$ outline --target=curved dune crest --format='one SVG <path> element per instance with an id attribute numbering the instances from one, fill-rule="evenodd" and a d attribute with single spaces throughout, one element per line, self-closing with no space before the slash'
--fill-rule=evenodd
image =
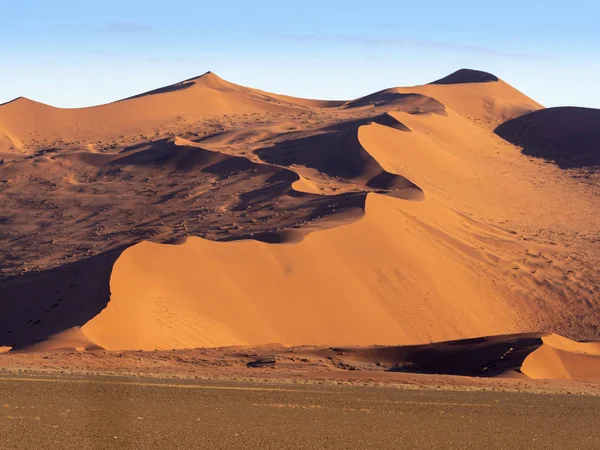
<path id="1" fill-rule="evenodd" d="M 301 243 L 272 245 L 252 240 L 220 243 L 190 237 L 183 245 L 173 246 L 143 242 L 127 249 L 115 263 L 110 283 L 112 296 L 107 308 L 84 326 L 83 331 L 93 342 L 107 349 L 143 349 L 260 344 L 277 341 L 285 345 L 308 344 L 383 344 L 418 343 L 517 330 L 519 320 L 490 280 L 480 280 L 464 262 L 464 252 L 471 252 L 472 263 L 477 265 L 478 253 L 466 245 L 459 253 L 440 243 L 437 234 L 431 235 L 414 224 L 451 219 L 460 227 L 458 216 L 429 202 L 407 202 L 371 193 L 367 199 L 366 215 L 354 223 L 310 234 Z"/>
<path id="2" fill-rule="evenodd" d="M 411 130 L 394 117 L 387 114 L 365 120 L 361 120 L 341 129 L 335 129 L 309 137 L 290 140 L 274 146 L 256 150 L 255 153 L 266 162 L 283 166 L 294 166 L 298 165 L 313 169 L 330 177 L 338 177 L 346 179 L 376 190 L 386 190 L 391 195 L 409 200 L 422 200 L 424 196 L 423 191 L 415 184 L 407 178 L 397 173 L 384 170 L 380 164 L 364 147 L 361 143 L 359 137 L 361 129 L 379 124 L 388 128 L 405 132 Z M 303 186 L 307 183 L 301 182 L 299 186 Z M 306 186 L 310 193 L 311 186 Z"/>
<path id="3" fill-rule="evenodd" d="M 530 378 L 551 379 L 561 378 L 566 379 L 600 379 L 600 342 L 576 342 L 555 334 L 542 337 L 543 345 L 526 357 L 520 370 Z"/>

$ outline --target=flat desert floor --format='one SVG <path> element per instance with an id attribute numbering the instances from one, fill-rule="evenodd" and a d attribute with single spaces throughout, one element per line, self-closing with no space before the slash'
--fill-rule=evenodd
<path id="1" fill-rule="evenodd" d="M 463 392 L 329 385 L 293 385 L 274 382 L 193 381 L 135 378 L 46 376 L 42 377 L 0 377 L 0 447 L 15 449 L 43 448 L 47 449 L 144 448 L 187 449 L 303 448 L 310 449 L 339 448 L 355 449 L 391 447 L 441 449 L 455 448 L 466 449 L 597 449 L 600 435 L 597 425 L 597 413 L 600 397 L 565 395 L 541 395 L 501 392 Z"/>

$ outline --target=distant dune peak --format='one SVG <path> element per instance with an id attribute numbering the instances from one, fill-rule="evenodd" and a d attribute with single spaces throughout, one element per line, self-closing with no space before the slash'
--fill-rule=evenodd
<path id="1" fill-rule="evenodd" d="M 490 73 L 482 71 L 470 69 L 460 69 L 440 79 L 428 84 L 455 84 L 478 83 L 494 82 L 499 81 L 499 78 Z"/>
<path id="2" fill-rule="evenodd" d="M 233 84 L 221 78 L 212 72 L 208 71 L 203 74 L 196 77 L 190 78 L 180 82 L 167 86 L 156 89 L 124 99 L 125 100 L 129 100 L 146 96 L 151 95 L 161 94 L 188 89 L 195 85 L 203 86 L 215 89 L 234 86 Z"/>
<path id="3" fill-rule="evenodd" d="M 208 80 L 212 80 L 225 81 L 212 71 L 208 71 L 198 76 L 193 77 L 185 80 L 181 83 L 204 80 L 204 81 Z"/>
<path id="4" fill-rule="evenodd" d="M 12 103 L 14 103 L 26 101 L 31 101 L 25 97 L 21 96 L 20 96 L 13 99 L 3 103 L 0 103 L 0 106 L 3 106 L 8 105 Z"/>

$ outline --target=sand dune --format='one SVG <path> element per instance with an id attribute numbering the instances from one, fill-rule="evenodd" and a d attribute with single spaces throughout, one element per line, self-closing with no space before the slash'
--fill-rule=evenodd
<path id="1" fill-rule="evenodd" d="M 393 129 L 404 131 L 410 131 L 406 126 L 392 116 L 385 114 L 355 123 L 345 124 L 341 127 L 333 127 L 321 133 L 307 137 L 282 142 L 272 147 L 262 148 L 255 152 L 260 158 L 269 163 L 289 167 L 298 165 L 315 170 L 330 177 L 341 178 L 373 189 L 390 191 L 397 197 L 408 199 L 423 199 L 423 192 L 419 187 L 406 178 L 398 174 L 385 171 L 381 166 L 363 147 L 359 141 L 359 131 L 363 123 L 377 123 Z"/>
<path id="2" fill-rule="evenodd" d="M 455 209 L 468 213 L 472 217 L 483 218 L 487 222 L 490 218 L 512 230 L 567 227 L 587 234 L 595 227 L 594 197 L 587 195 L 570 180 L 565 180 L 561 174 L 546 165 L 538 164 L 520 157 L 518 149 L 509 145 L 472 121 L 450 110 L 447 116 L 428 115 L 415 115 L 391 111 L 391 115 L 410 129 L 411 133 L 404 133 L 382 126 L 361 127 L 358 134 L 360 143 L 381 165 L 386 171 L 403 175 L 419 186 L 427 196 L 434 196 Z M 556 216 L 569 215 L 569 221 L 556 221 Z"/>
<path id="3" fill-rule="evenodd" d="M 462 69 L 429 85 L 390 88 L 353 100 L 325 101 L 295 98 L 232 84 L 211 73 L 106 105 L 64 110 L 21 98 L 0 106 L 0 204 L 1 244 L 5 253 L 0 265 L 0 345 L 2 349 L 42 351 L 104 349 L 178 349 L 201 346 L 259 345 L 274 341 L 287 345 L 424 345 L 386 350 L 344 350 L 351 361 L 377 357 L 394 369 L 485 376 L 522 373 L 531 377 L 596 377 L 597 344 L 571 342 L 548 331 L 579 340 L 598 340 L 600 323 L 597 186 L 572 177 L 594 173 L 597 124 L 595 110 L 553 108 L 547 109 L 492 74 Z M 494 335 L 504 336 L 469 341 L 463 339 Z M 462 340 L 458 342 L 432 345 L 431 341 Z M 554 160 L 557 166 L 530 156 Z"/>
<path id="4" fill-rule="evenodd" d="M 88 108 L 70 109 L 56 108 L 21 97 L 0 106 L 0 148 L 0 152 L 9 150 L 30 153 L 31 149 L 42 146 L 48 147 L 72 143 L 104 141 L 109 142 L 135 136 L 146 139 L 169 128 L 200 122 L 206 127 L 212 118 L 225 116 L 259 114 L 285 114 L 295 111 L 300 113 L 311 108 L 341 109 L 372 108 L 403 110 L 415 113 L 443 113 L 446 106 L 482 121 L 495 124 L 539 108 L 538 104 L 500 80 L 494 83 L 474 83 L 446 85 L 442 86 L 433 84 L 411 88 L 391 88 L 355 100 L 334 102 L 302 99 L 265 92 L 227 82 L 210 72 L 201 76 L 112 103 Z"/>
<path id="5" fill-rule="evenodd" d="M 29 346 L 25 349 L 18 349 L 23 352 L 54 352 L 99 350 L 103 349 L 88 339 L 78 326 L 53 335 L 42 341 Z"/>
<path id="6" fill-rule="evenodd" d="M 82 330 L 92 341 L 108 349 L 138 348 L 143 349 L 235 345 L 276 342 L 287 345 L 308 344 L 382 344 L 415 343 L 489 334 L 497 330 L 516 331 L 523 327 L 521 319 L 505 300 L 490 277 L 479 277 L 474 268 L 483 269 L 484 254 L 462 242 L 442 241 L 435 224 L 452 222 L 462 228 L 460 217 L 428 202 L 409 202 L 370 193 L 364 218 L 351 224 L 309 234 L 300 243 L 279 245 L 248 241 L 217 243 L 192 237 L 180 246 L 141 243 L 126 250 L 116 262 L 111 277 L 111 300 L 104 311 L 85 325 Z"/>
<path id="7" fill-rule="evenodd" d="M 446 107 L 488 129 L 493 129 L 504 122 L 544 107 L 502 80 L 498 79 L 494 75 L 476 71 L 459 71 L 431 84 L 406 88 L 402 88 L 401 92 L 408 93 L 418 93 L 435 99 Z"/>
<path id="8" fill-rule="evenodd" d="M 412 93 L 405 93 L 402 88 L 390 88 L 347 102 L 342 105 L 345 108 L 384 108 L 404 111 L 408 111 L 414 113 L 430 113 L 443 114 L 445 110 L 445 106 L 433 98 L 424 95 Z"/>
<path id="9" fill-rule="evenodd" d="M 527 333 L 529 334 L 500 335 L 408 346 L 338 347 L 331 349 L 319 349 L 315 353 L 323 356 L 332 355 L 348 364 L 358 364 L 363 369 L 373 364 L 383 368 L 387 371 L 394 372 L 457 375 L 475 377 L 522 377 L 527 375 L 521 373 L 522 363 L 543 345 L 544 333 Z"/>
<path id="10" fill-rule="evenodd" d="M 153 136 L 157 127 L 165 125 L 172 121 L 215 117 L 231 114 L 241 114 L 284 111 L 294 107 L 293 103 L 283 102 L 265 94 L 224 81 L 214 74 L 209 72 L 203 75 L 169 87 L 153 91 L 120 101 L 95 107 L 75 109 L 62 109 L 49 106 L 24 98 L 19 98 L 0 107 L 0 130 L 11 138 L 13 148 L 25 151 L 33 144 L 40 143 L 47 145 L 63 144 L 75 141 L 110 141 L 124 135 Z"/>
<path id="11" fill-rule="evenodd" d="M 548 379 L 563 378 L 578 378 L 583 379 L 600 378 L 600 342 L 575 342 L 558 335 L 549 335 L 542 337 L 543 344 L 526 358 L 521 369 L 524 374 L 531 378 L 544 378 Z"/>

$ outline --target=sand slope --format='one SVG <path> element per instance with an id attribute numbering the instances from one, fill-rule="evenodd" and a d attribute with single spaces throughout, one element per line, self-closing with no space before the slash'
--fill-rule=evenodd
<path id="1" fill-rule="evenodd" d="M 471 161 L 462 162 L 447 152 L 447 143 L 453 148 L 473 137 L 492 148 L 500 144 L 496 137 L 462 116 L 450 111 L 447 115 L 422 115 L 390 113 L 410 131 L 376 123 L 347 129 L 341 134 L 322 133 L 309 138 L 310 146 L 297 138 L 286 146 L 257 151 L 270 162 L 295 167 L 300 164 L 325 174 L 350 179 L 360 177 L 366 159 L 390 172 L 421 181 L 428 187 L 421 202 L 410 202 L 369 194 L 364 218 L 352 224 L 308 235 L 302 242 L 277 246 L 248 241 L 223 245 L 193 238 L 178 248 L 143 243 L 128 249 L 117 262 L 111 278 L 111 301 L 105 310 L 82 328 L 93 341 L 108 349 L 237 345 L 279 342 L 286 345 L 319 344 L 417 343 L 474 336 L 543 329 L 550 323 L 564 321 L 570 312 L 558 306 L 563 293 L 538 282 L 561 271 L 539 264 L 540 244 L 524 243 L 512 233 L 467 219 L 437 200 L 446 192 L 461 194 L 460 188 L 473 189 Z M 532 189 L 524 182 L 514 181 L 514 172 L 504 185 L 490 186 L 486 175 L 478 193 L 461 195 L 462 202 L 471 202 L 471 212 L 497 216 L 508 207 L 500 201 L 514 195 L 514 213 L 545 199 L 523 196 Z M 109 330 L 109 325 L 125 320 L 118 334 Z M 583 295 L 576 283 L 562 283 L 571 287 L 574 295 Z M 429 137 L 425 127 L 438 130 L 435 140 Z M 533 287 L 539 292 L 535 297 L 530 293 Z M 125 323 L 136 323 L 129 331 Z M 585 312 L 596 308 L 588 303 Z M 452 197 L 443 200 L 453 205 Z M 518 152 L 511 148 L 512 159 Z"/>
<path id="2" fill-rule="evenodd" d="M 369 194 L 365 217 L 351 224 L 309 234 L 299 243 L 274 245 L 251 241 L 217 243 L 191 237 L 184 245 L 170 246 L 144 242 L 127 249 L 116 262 L 111 277 L 111 300 L 106 309 L 82 328 L 92 341 L 108 349 L 138 348 L 143 349 L 233 345 L 279 342 L 283 344 L 372 344 L 415 343 L 489 334 L 498 330 L 515 331 L 522 327 L 521 321 L 495 288 L 493 281 L 474 270 L 485 258 L 478 251 L 460 242 L 444 241 L 435 224 L 452 222 L 461 227 L 459 216 L 428 202 L 411 202 Z"/>
<path id="3" fill-rule="evenodd" d="M 554 334 L 542 337 L 543 344 L 524 360 L 521 371 L 531 378 L 545 378 L 549 379 L 560 378 L 600 378 L 600 342 L 575 342 L 558 335 Z"/>
<path id="4" fill-rule="evenodd" d="M 579 340 L 599 338 L 600 320 L 597 190 L 572 179 L 572 173 L 522 153 L 521 149 L 492 132 L 502 123 L 516 124 L 547 115 L 540 105 L 493 75 L 474 71 L 460 71 L 432 84 L 383 90 L 354 100 L 334 102 L 293 98 L 235 85 L 211 73 L 111 104 L 67 111 L 20 98 L 0 107 L 0 185 L 2 189 L 0 242 L 6 254 L 0 264 L 0 345 L 14 350 L 104 347 L 108 349 L 161 349 L 266 343 L 335 345 L 418 344 L 487 335 L 551 331 Z M 544 342 L 529 371 L 535 376 L 558 350 Z M 591 119 L 578 135 L 591 139 L 595 122 Z M 569 362 L 553 376 L 575 373 Z M 495 353 L 506 344 L 501 340 L 492 345 Z M 569 131 L 558 139 L 569 143 Z"/>
<path id="5" fill-rule="evenodd" d="M 508 120 L 539 109 L 544 107 L 502 80 L 490 74 L 476 71 L 459 71 L 442 79 L 427 85 L 403 88 L 403 92 L 418 93 L 435 99 L 446 107 L 464 116 L 489 129 L 493 129 L 498 125 Z"/>
<path id="6" fill-rule="evenodd" d="M 221 79 L 215 74 L 208 72 L 202 76 L 124 100 L 94 107 L 71 109 L 56 108 L 24 98 L 18 98 L 11 102 L 0 106 L 0 136 L 4 135 L 9 137 L 15 150 L 22 149 L 25 142 L 29 145 L 24 150 L 37 143 L 43 143 L 50 145 L 79 141 L 109 141 L 127 135 L 153 136 L 157 129 L 174 121 L 184 121 L 196 118 L 208 118 L 226 115 L 283 111 L 293 108 L 294 104 L 283 102 L 266 94 L 236 85 Z"/>
<path id="7" fill-rule="evenodd" d="M 355 100 L 334 102 L 302 99 L 270 93 L 237 85 L 224 80 L 212 72 L 120 101 L 94 107 L 69 109 L 56 108 L 21 97 L 0 106 L 0 152 L 8 151 L 29 153 L 36 148 L 86 142 L 90 143 L 105 142 L 110 143 L 126 137 L 135 137 L 145 139 L 164 133 L 165 129 L 178 129 L 187 124 L 210 126 L 214 118 L 246 115 L 303 113 L 312 109 L 356 110 L 378 108 L 420 112 L 443 113 L 445 106 L 483 122 L 495 125 L 503 121 L 540 108 L 538 104 L 504 82 L 439 85 L 433 84 L 408 88 L 391 88 Z"/>

